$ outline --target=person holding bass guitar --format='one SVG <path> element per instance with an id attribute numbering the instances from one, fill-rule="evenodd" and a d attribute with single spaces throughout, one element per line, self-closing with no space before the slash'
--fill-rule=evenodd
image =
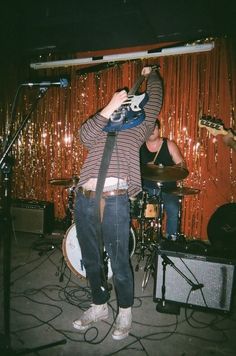
<path id="1" fill-rule="evenodd" d="M 143 67 L 141 74 L 142 78 L 147 80 L 147 90 L 148 100 L 142 109 L 143 119 L 136 124 L 133 114 L 130 127 L 123 106 L 130 112 L 129 103 L 133 102 L 133 97 L 129 97 L 125 90 L 114 93 L 109 103 L 98 113 L 84 122 L 79 131 L 79 137 L 81 141 L 88 149 L 88 154 L 80 173 L 80 180 L 76 188 L 74 218 L 76 226 L 77 235 L 81 249 L 83 262 L 91 289 L 92 305 L 72 324 L 78 331 L 85 331 L 95 322 L 108 318 L 108 304 L 110 293 L 105 278 L 103 258 L 100 247 L 103 243 L 107 254 L 110 259 L 113 276 L 113 283 L 117 298 L 118 310 L 112 334 L 113 339 L 120 340 L 128 336 L 131 329 L 132 319 L 132 309 L 134 294 L 134 287 L 133 274 L 131 269 L 129 251 L 130 211 L 130 198 L 136 195 L 142 190 L 139 160 L 139 150 L 141 146 L 150 135 L 153 130 L 156 119 L 161 109 L 163 92 L 161 77 L 158 72 L 150 67 Z M 106 169 L 105 178 L 103 168 L 106 151 L 107 139 L 113 137 L 113 145 Z M 117 114 L 120 110 L 123 121 L 117 125 Z M 136 106 L 138 119 L 140 113 Z"/>
<path id="2" fill-rule="evenodd" d="M 236 151 L 236 137 L 233 133 L 232 131 L 228 131 L 226 135 L 224 136 L 223 137 L 223 142 L 229 147 L 233 149 L 233 151 Z"/>

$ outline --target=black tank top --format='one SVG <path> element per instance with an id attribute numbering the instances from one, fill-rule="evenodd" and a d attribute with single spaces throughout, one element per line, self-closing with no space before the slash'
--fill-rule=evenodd
<path id="1" fill-rule="evenodd" d="M 167 138 L 163 138 L 163 142 L 160 150 L 154 162 L 156 165 L 161 164 L 164 166 L 171 166 L 175 165 L 174 161 L 172 159 L 171 155 L 170 155 L 167 143 Z M 145 142 L 141 147 L 140 152 L 140 163 L 143 165 L 147 164 L 148 162 L 152 162 L 156 154 L 156 152 L 150 152 L 147 147 Z M 146 186 L 147 187 L 153 189 L 157 188 L 156 182 L 150 181 L 142 178 L 142 183 L 144 191 Z M 171 189 L 176 187 L 176 182 L 171 181 L 173 182 L 162 182 L 163 184 L 163 189 Z"/>

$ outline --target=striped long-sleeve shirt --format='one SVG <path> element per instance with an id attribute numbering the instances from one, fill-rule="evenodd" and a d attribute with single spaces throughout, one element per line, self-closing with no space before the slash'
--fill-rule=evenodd
<path id="1" fill-rule="evenodd" d="M 137 126 L 129 129 L 118 132 L 109 167 L 107 173 L 107 177 L 113 177 L 126 180 L 128 184 L 128 191 L 129 197 L 134 196 L 142 190 L 141 181 L 139 151 L 141 146 L 152 133 L 157 116 L 161 110 L 163 93 L 162 81 L 159 75 L 153 71 L 149 76 L 147 82 L 147 92 L 149 99 L 144 108 L 145 112 L 145 120 Z M 98 174 L 107 134 L 103 129 L 107 122 L 106 118 L 97 113 L 86 121 L 81 127 L 79 131 L 79 136 L 81 141 L 88 149 L 88 154 L 80 173 L 80 180 L 78 186 L 82 186 L 91 178 L 98 178 Z"/>

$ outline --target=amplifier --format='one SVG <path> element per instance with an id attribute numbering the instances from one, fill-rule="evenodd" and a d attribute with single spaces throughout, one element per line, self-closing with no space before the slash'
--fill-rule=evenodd
<path id="1" fill-rule="evenodd" d="M 11 205 L 11 213 L 13 229 L 16 231 L 28 232 L 38 234 L 42 234 L 49 233 L 52 231 L 54 223 L 54 204 L 50 202 L 43 201 L 21 200 L 14 200 Z"/>
<path id="2" fill-rule="evenodd" d="M 154 300 L 158 302 L 162 300 L 163 296 L 162 292 L 165 287 L 164 301 L 169 302 L 173 302 L 192 307 L 206 308 L 210 310 L 229 312 L 231 308 L 231 303 L 233 287 L 235 266 L 236 261 L 223 258 L 218 258 L 200 255 L 163 250 L 159 250 L 156 255 L 156 276 L 154 290 Z"/>

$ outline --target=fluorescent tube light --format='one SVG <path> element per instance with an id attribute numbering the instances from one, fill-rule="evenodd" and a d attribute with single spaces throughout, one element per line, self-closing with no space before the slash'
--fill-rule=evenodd
<path id="1" fill-rule="evenodd" d="M 159 50 L 153 51 L 154 50 L 136 52 L 124 53 L 109 55 L 93 57 L 54 61 L 33 63 L 30 64 L 30 67 L 34 69 L 41 69 L 61 67 L 66 67 L 80 65 L 91 64 L 95 64 L 107 62 L 121 61 L 128 60 L 160 57 L 164 56 L 185 54 L 203 52 L 212 50 L 214 47 L 214 42 L 210 42 L 212 43 L 188 45 L 185 46 L 164 48 Z"/>

